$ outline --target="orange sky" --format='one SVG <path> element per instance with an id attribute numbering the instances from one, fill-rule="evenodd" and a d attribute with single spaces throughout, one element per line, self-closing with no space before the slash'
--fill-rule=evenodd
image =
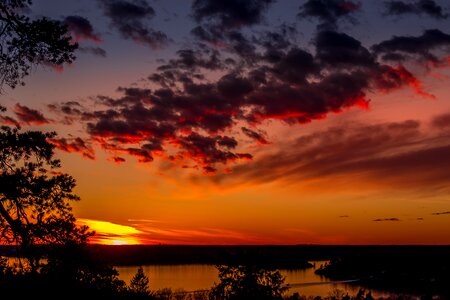
<path id="1" fill-rule="evenodd" d="M 353 123 L 357 126 L 363 124 L 377 124 L 419 119 L 422 123 L 420 130 L 424 134 L 434 134 L 429 121 L 443 110 L 450 111 L 446 102 L 446 90 L 441 87 L 436 89 L 437 100 L 432 101 L 414 96 L 407 92 L 391 95 L 374 103 L 370 111 L 352 110 L 347 113 L 333 116 L 327 120 L 307 125 L 293 127 L 284 125 L 273 126 L 269 134 L 272 143 L 258 150 L 254 161 L 236 165 L 233 173 L 228 176 L 205 177 L 195 172 L 164 168 L 164 161 L 149 166 L 130 161 L 120 166 L 109 162 L 100 154 L 96 161 L 87 161 L 72 154 L 61 153 L 66 170 L 78 179 L 78 191 L 83 200 L 76 204 L 76 212 L 92 228 L 103 235 L 94 242 L 114 244 L 121 243 L 172 244 L 419 244 L 448 244 L 450 240 L 450 218 L 448 214 L 435 214 L 449 211 L 448 186 L 445 181 L 436 183 L 444 186 L 428 186 L 427 175 L 402 173 L 397 176 L 384 177 L 366 170 L 334 174 L 332 169 L 322 174 L 300 174 L 283 175 L 285 165 L 276 170 L 276 176 L 265 181 L 263 174 L 251 173 L 258 165 L 267 163 L 264 159 L 266 155 L 291 147 L 296 137 L 314 134 Z M 118 234 L 116 225 L 126 226 L 131 232 Z M 397 108 L 405 101 L 409 101 L 408 109 L 400 112 Z M 106 223 L 99 227 L 92 220 L 104 220 L 112 224 Z M 266 159 L 281 160 L 285 159 L 276 155 Z M 290 135 L 289 140 L 279 141 L 280 137 Z M 445 133 L 442 143 L 449 140 Z"/>

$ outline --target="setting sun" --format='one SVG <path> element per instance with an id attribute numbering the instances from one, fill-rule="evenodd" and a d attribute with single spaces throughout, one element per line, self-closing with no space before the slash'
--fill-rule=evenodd
<path id="1" fill-rule="evenodd" d="M 95 244 L 114 245 L 127 245 L 142 244 L 138 236 L 143 233 L 133 227 L 116 224 L 110 222 L 94 220 L 86 219 L 78 219 L 78 225 L 87 225 L 91 230 L 95 231 L 95 235 L 91 238 L 91 243 Z"/>

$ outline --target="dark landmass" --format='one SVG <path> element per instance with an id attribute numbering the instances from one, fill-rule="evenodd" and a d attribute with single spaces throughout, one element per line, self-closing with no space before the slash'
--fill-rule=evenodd
<path id="1" fill-rule="evenodd" d="M 156 264 L 160 265 L 187 264 L 235 265 L 256 265 L 270 269 L 300 269 L 313 267 L 298 251 L 298 247 L 292 246 L 183 246 L 167 245 L 147 246 L 139 245 L 115 246 L 91 245 L 90 250 L 96 255 L 101 257 L 107 262 L 114 265 L 152 265 Z"/>
<path id="2" fill-rule="evenodd" d="M 374 246 L 372 247 L 357 247 L 347 253 L 342 253 L 332 257 L 329 263 L 315 272 L 319 274 L 334 280 L 345 280 L 358 279 L 357 284 L 364 287 L 394 293 L 403 293 L 419 295 L 436 296 L 446 299 L 450 298 L 450 246 Z"/>
<path id="3" fill-rule="evenodd" d="M 311 267 L 310 261 L 331 261 L 325 266 L 316 272 L 333 280 L 347 280 L 358 279 L 357 284 L 367 288 L 396 293 L 403 293 L 421 295 L 444 295 L 446 299 L 450 299 L 450 246 L 330 246 L 308 245 L 284 246 L 187 246 L 165 245 L 133 245 L 119 246 L 89 245 L 89 251 L 100 260 L 112 265 L 157 265 L 196 264 L 229 265 L 255 265 L 270 269 L 299 269 Z M 14 256 L 14 248 L 0 247 L 0 254 Z"/>

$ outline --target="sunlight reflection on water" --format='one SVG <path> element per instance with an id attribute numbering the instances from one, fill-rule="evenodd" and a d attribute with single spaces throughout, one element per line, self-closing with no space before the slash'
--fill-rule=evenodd
<path id="1" fill-rule="evenodd" d="M 151 290 L 156 290 L 164 288 L 170 288 L 173 290 L 182 289 L 187 291 L 202 290 L 210 289 L 214 283 L 218 281 L 218 272 L 214 265 L 203 265 L 196 264 L 192 265 L 147 265 L 142 267 L 150 279 L 150 286 Z M 340 289 L 352 294 L 356 294 L 359 288 L 358 286 L 340 283 L 332 284 L 330 280 L 322 276 L 317 275 L 313 272 L 327 261 L 317 261 L 312 263 L 316 266 L 312 268 L 292 270 L 281 270 L 282 275 L 286 278 L 285 282 L 288 284 L 298 284 L 315 283 L 311 285 L 295 287 L 290 288 L 289 295 L 296 292 L 306 296 L 327 296 L 336 289 Z M 136 272 L 138 266 L 121 266 L 116 268 L 119 272 L 119 277 L 129 283 L 131 279 Z M 386 294 L 374 292 L 374 295 L 384 296 Z"/>

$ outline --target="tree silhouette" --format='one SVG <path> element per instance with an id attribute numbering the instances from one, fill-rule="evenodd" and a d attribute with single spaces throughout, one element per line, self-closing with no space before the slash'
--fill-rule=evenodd
<path id="1" fill-rule="evenodd" d="M 84 243 L 90 234 L 85 227 L 76 227 L 75 218 L 71 211 L 70 201 L 76 201 L 80 198 L 71 192 L 75 185 L 75 181 L 71 176 L 58 172 L 61 163 L 54 158 L 54 147 L 47 139 L 54 137 L 56 133 L 44 133 L 37 131 L 31 131 L 21 132 L 19 128 L 13 128 L 2 126 L 0 132 L 0 242 L 12 245 L 17 245 L 22 254 L 27 258 L 32 269 L 36 270 L 40 256 L 37 250 L 39 245 L 63 245 L 69 243 Z"/>
<path id="2" fill-rule="evenodd" d="M 283 299 L 283 295 L 288 289 L 284 284 L 284 279 L 278 271 L 272 271 L 266 270 L 253 266 L 218 266 L 220 282 L 213 287 L 211 291 L 211 295 L 212 299 L 223 300 L 241 300 L 248 299 L 271 300 L 279 300 Z"/>
<path id="3" fill-rule="evenodd" d="M 147 275 L 145 273 L 142 267 L 138 267 L 136 274 L 133 277 L 130 282 L 129 291 L 133 294 L 141 297 L 150 295 L 149 284 L 149 279 Z"/>
<path id="4" fill-rule="evenodd" d="M 3 296 L 11 295 L 17 298 L 48 298 L 54 296 L 68 298 L 78 299 L 84 297 L 100 299 L 116 299 L 124 291 L 125 283 L 119 279 L 117 270 L 94 257 L 85 246 L 89 236 L 93 234 L 86 226 L 77 227 L 70 203 L 80 198 L 72 192 L 76 181 L 70 176 L 59 171 L 60 163 L 54 156 L 54 146 L 48 140 L 55 137 L 56 133 L 45 133 L 38 131 L 21 131 L 19 127 L 14 128 L 3 126 L 0 129 L 0 244 L 15 245 L 19 255 L 28 259 L 28 265 L 21 264 L 21 273 L 11 272 L 5 261 L 0 260 L 0 287 Z M 0 0 L 0 95 L 4 85 L 14 88 L 23 81 L 33 67 L 40 64 L 49 65 L 59 65 L 72 62 L 75 58 L 73 53 L 78 46 L 72 43 L 66 27 L 59 22 L 46 19 L 31 20 L 23 14 L 31 4 L 31 0 Z M 39 261 L 44 253 L 41 249 L 45 250 L 47 264 L 40 265 Z M 0 113 L 7 109 L 0 105 Z"/>
<path id="5" fill-rule="evenodd" d="M 73 53 L 79 46 L 75 43 L 71 44 L 71 38 L 68 34 L 67 29 L 61 22 L 44 18 L 32 20 L 23 13 L 31 6 L 32 0 L 2 0 L 0 3 L 0 92 L 5 84 L 6 85 L 13 88 L 20 84 L 24 85 L 23 78 L 28 75 L 32 67 L 40 64 L 61 65 L 64 63 L 71 63 L 75 58 Z"/>

